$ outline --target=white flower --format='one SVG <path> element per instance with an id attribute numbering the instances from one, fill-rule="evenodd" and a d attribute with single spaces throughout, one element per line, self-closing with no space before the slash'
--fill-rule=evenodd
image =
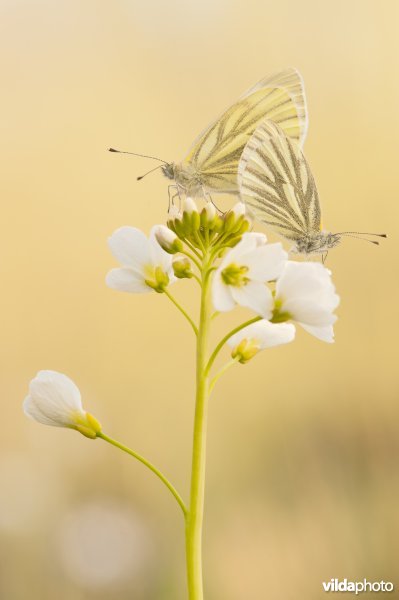
<path id="1" fill-rule="evenodd" d="M 319 339 L 330 343 L 334 341 L 333 324 L 337 318 L 333 313 L 339 302 L 339 297 L 335 292 L 335 288 L 331 280 L 331 272 L 319 263 L 307 262 L 298 262 L 288 261 L 276 285 L 275 306 L 273 321 L 286 320 L 291 319 L 297 322 L 307 331 Z"/>
<path id="2" fill-rule="evenodd" d="M 291 324 L 284 323 L 278 324 L 273 324 L 266 320 L 260 320 L 244 328 L 235 334 L 228 340 L 228 344 L 233 348 L 232 355 L 233 358 L 238 358 L 240 363 L 244 363 L 251 359 L 259 350 L 291 342 L 295 336 L 295 327 Z"/>
<path id="3" fill-rule="evenodd" d="M 109 287 L 122 291 L 133 293 L 144 293 L 153 290 L 161 293 L 168 284 L 175 281 L 172 265 L 172 256 L 163 250 L 157 241 L 155 235 L 158 225 L 152 229 L 149 239 L 140 230 L 133 227 L 125 226 L 116 230 L 109 239 L 109 246 L 114 256 L 123 266 L 119 268 L 112 269 L 107 275 L 106 282 Z"/>
<path id="4" fill-rule="evenodd" d="M 26 415 L 33 420 L 46 425 L 76 429 L 86 437 L 95 438 L 101 430 L 101 426 L 95 418 L 83 409 L 80 392 L 75 383 L 64 374 L 49 370 L 44 370 L 39 372 L 30 383 L 29 394 L 24 400 L 23 409 Z"/>
<path id="5" fill-rule="evenodd" d="M 263 234 L 255 233 L 245 233 L 239 243 L 226 254 L 215 274 L 212 287 L 213 304 L 217 311 L 229 311 L 237 304 L 250 308 L 267 319 L 272 316 L 273 300 L 271 292 L 266 285 L 267 281 L 274 280 L 280 275 L 287 260 L 287 254 L 283 249 L 280 243 L 272 244 L 266 244 L 266 238 Z"/>

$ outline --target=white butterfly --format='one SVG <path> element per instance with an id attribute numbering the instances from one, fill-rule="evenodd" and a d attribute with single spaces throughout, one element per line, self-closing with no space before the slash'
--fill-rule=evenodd
<path id="1" fill-rule="evenodd" d="M 322 230 L 320 202 L 315 182 L 309 166 L 301 149 L 297 142 L 289 137 L 275 122 L 265 121 L 259 125 L 244 149 L 238 168 L 238 184 L 242 198 L 258 221 L 268 226 L 285 238 L 296 243 L 292 251 L 303 254 L 323 253 L 336 246 L 344 235 L 352 236 L 371 235 L 386 237 L 386 234 L 364 234 L 357 232 L 349 232 L 333 233 Z M 368 240 L 377 245 L 376 241 Z"/>
<path id="2" fill-rule="evenodd" d="M 260 124 L 267 119 L 278 124 L 288 136 L 302 145 L 307 134 L 307 115 L 305 95 L 302 77 L 296 69 L 288 68 L 278 74 L 265 78 L 249 90 L 234 104 L 200 134 L 193 144 L 185 158 L 179 163 L 169 163 L 160 159 L 164 164 L 161 168 L 167 178 L 174 181 L 179 195 L 195 197 L 218 193 L 240 194 L 237 183 L 237 172 L 240 159 L 247 142 Z"/>

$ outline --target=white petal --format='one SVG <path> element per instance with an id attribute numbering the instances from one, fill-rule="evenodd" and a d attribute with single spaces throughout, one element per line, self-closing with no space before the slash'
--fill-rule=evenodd
<path id="1" fill-rule="evenodd" d="M 239 243 L 230 250 L 224 257 L 219 267 L 222 270 L 229 265 L 233 263 L 237 264 L 244 265 L 243 258 L 247 253 L 253 250 L 257 247 L 259 240 L 258 234 L 245 233 L 242 237 Z"/>
<path id="2" fill-rule="evenodd" d="M 111 236 L 108 241 L 112 253 L 117 260 L 123 265 L 130 266 L 140 271 L 143 264 L 147 264 L 150 259 L 149 241 L 143 232 L 136 228 L 128 226 L 124 226 L 116 230 Z"/>
<path id="3" fill-rule="evenodd" d="M 231 212 L 233 212 L 237 218 L 238 217 L 245 215 L 246 211 L 246 206 L 245 204 L 241 202 L 238 202 L 232 207 Z"/>
<path id="4" fill-rule="evenodd" d="M 318 263 L 300 263 L 289 261 L 286 265 L 283 272 L 276 285 L 276 298 L 282 301 L 281 311 L 288 311 L 295 320 L 312 325 L 330 325 L 335 319 L 332 313 L 339 303 L 339 297 L 335 292 L 335 288 L 331 280 L 331 273 L 325 267 Z"/>
<path id="5" fill-rule="evenodd" d="M 255 340 L 260 344 L 260 348 L 262 349 L 279 345 L 291 342 L 295 337 L 295 327 L 291 324 L 284 323 L 280 324 L 273 324 L 266 320 L 261 320 L 246 327 L 234 335 L 228 340 L 228 344 L 232 347 L 236 347 L 243 339 L 251 340 Z"/>
<path id="6" fill-rule="evenodd" d="M 212 286 L 212 299 L 214 308 L 218 311 L 223 312 L 231 310 L 235 307 L 235 303 L 232 297 L 229 287 L 224 284 L 221 278 L 219 270 L 215 274 Z"/>
<path id="7" fill-rule="evenodd" d="M 167 247 L 171 246 L 174 242 L 176 240 L 177 236 L 173 231 L 164 225 L 160 224 L 162 225 L 157 225 L 153 227 L 151 233 L 155 238 L 158 244 L 163 244 Z"/>
<path id="8" fill-rule="evenodd" d="M 335 294 L 335 288 L 331 280 L 331 272 L 319 263 L 288 261 L 283 272 L 276 285 L 276 295 L 287 297 L 296 296 L 300 297 L 313 295 L 321 292 L 329 296 Z"/>
<path id="9" fill-rule="evenodd" d="M 337 318 L 329 307 L 323 306 L 322 302 L 318 301 L 317 299 L 305 297 L 306 298 L 297 298 L 284 302 L 282 310 L 289 312 L 293 319 L 298 322 L 305 323 L 316 326 L 322 326 L 329 325 L 335 322 Z"/>
<path id="10" fill-rule="evenodd" d="M 257 247 L 255 250 L 243 257 L 244 262 L 249 268 L 248 276 L 249 278 L 264 282 L 276 279 L 280 276 L 287 262 L 288 256 L 287 252 L 283 248 L 281 243 L 276 243 Z"/>
<path id="11" fill-rule="evenodd" d="M 79 414 L 84 416 L 86 414 L 82 407 L 81 398 L 79 390 L 72 380 L 60 373 L 52 371 L 40 371 L 35 378 L 30 382 L 29 394 L 25 399 L 23 406 L 25 414 L 32 419 L 44 424 L 56 426 L 68 426 L 74 424 L 73 416 Z"/>
<path id="12" fill-rule="evenodd" d="M 303 328 L 305 330 L 317 338 L 323 341 L 330 343 L 334 343 L 334 333 L 332 325 L 318 326 L 313 326 L 303 323 L 299 323 Z"/>
<path id="13" fill-rule="evenodd" d="M 210 222 L 212 222 L 215 218 L 217 214 L 217 212 L 214 204 L 213 203 L 208 201 L 205 206 L 205 211 L 207 219 Z"/>
<path id="14" fill-rule="evenodd" d="M 194 200 L 190 197 L 186 197 L 183 202 L 183 212 L 190 214 L 195 213 L 193 212 L 198 212 L 198 208 L 197 205 Z"/>
<path id="15" fill-rule="evenodd" d="M 236 303 L 242 306 L 250 308 L 260 315 L 268 319 L 271 317 L 273 304 L 273 298 L 271 292 L 267 286 L 263 283 L 252 281 L 241 287 L 228 286 L 230 287 L 231 294 Z"/>
<path id="16" fill-rule="evenodd" d="M 47 425 L 61 427 L 67 427 L 73 423 L 69 413 L 61 413 L 55 408 L 50 405 L 44 405 L 28 395 L 23 402 L 23 409 L 26 416 L 35 421 Z"/>
<path id="17" fill-rule="evenodd" d="M 106 283 L 110 288 L 125 292 L 136 293 L 145 293 L 153 290 L 145 284 L 143 276 L 139 275 L 132 269 L 128 267 L 124 267 L 122 268 L 116 268 L 109 271 L 106 277 Z"/>
<path id="18" fill-rule="evenodd" d="M 256 245 L 258 246 L 262 246 L 266 244 L 267 242 L 267 238 L 265 234 L 256 232 L 249 232 L 244 234 L 245 236 L 250 235 L 256 241 Z"/>
<path id="19" fill-rule="evenodd" d="M 30 383 L 29 390 L 31 396 L 37 398 L 42 398 L 47 401 L 52 401 L 55 399 L 58 405 L 62 405 L 73 410 L 82 410 L 81 395 L 79 389 L 73 381 L 64 374 L 50 370 L 41 370 Z"/>
<path id="20" fill-rule="evenodd" d="M 151 231 L 149 241 L 149 247 L 150 263 L 156 267 L 161 267 L 163 271 L 169 275 L 173 275 L 172 262 L 173 264 L 173 256 L 162 249 L 156 238 L 157 228 L 160 226 L 154 226 Z M 173 236 L 173 232 L 171 232 Z"/>

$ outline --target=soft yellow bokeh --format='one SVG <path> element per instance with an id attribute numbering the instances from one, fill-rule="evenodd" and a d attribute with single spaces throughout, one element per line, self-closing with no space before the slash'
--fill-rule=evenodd
<path id="1" fill-rule="evenodd" d="M 380 248 L 348 238 L 327 258 L 341 299 L 335 345 L 327 345 L 299 331 L 296 343 L 260 354 L 246 366 L 239 365 L 217 386 L 210 413 L 205 546 L 206 600 L 308 600 L 322 597 L 321 581 L 337 578 L 399 581 L 399 413 L 397 351 L 398 337 L 398 264 L 399 4 L 394 0 L 279 1 L 243 0 L 190 1 L 98 0 L 0 0 L 1 124 L 1 336 L 0 353 L 2 418 L 0 468 L 0 597 L 5 600 L 185 600 L 183 526 L 177 505 L 150 472 L 99 440 L 93 442 L 69 431 L 41 427 L 25 419 L 20 408 L 30 380 L 39 369 L 56 369 L 72 377 L 81 389 L 85 407 L 103 422 L 104 430 L 144 454 L 171 477 L 183 494 L 187 496 L 193 411 L 193 342 L 191 331 L 164 295 L 133 296 L 106 289 L 104 275 L 115 264 L 105 242 L 115 228 L 129 223 L 145 230 L 165 220 L 168 182 L 157 172 L 138 184 L 135 178 L 155 165 L 151 160 L 108 154 L 109 145 L 179 161 L 198 132 L 260 78 L 293 64 L 304 74 L 311 124 L 305 149 L 321 194 L 325 227 L 333 231 L 350 230 L 388 232 L 389 238 Z M 195 284 L 181 281 L 174 290 L 186 305 L 195 308 Z M 215 339 L 238 321 L 236 313 L 218 319 Z"/>

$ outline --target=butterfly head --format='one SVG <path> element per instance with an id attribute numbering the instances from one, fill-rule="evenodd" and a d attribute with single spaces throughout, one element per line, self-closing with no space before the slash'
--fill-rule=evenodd
<path id="1" fill-rule="evenodd" d="M 161 169 L 165 177 L 171 180 L 175 180 L 175 167 L 174 163 L 167 163 L 161 167 Z"/>

